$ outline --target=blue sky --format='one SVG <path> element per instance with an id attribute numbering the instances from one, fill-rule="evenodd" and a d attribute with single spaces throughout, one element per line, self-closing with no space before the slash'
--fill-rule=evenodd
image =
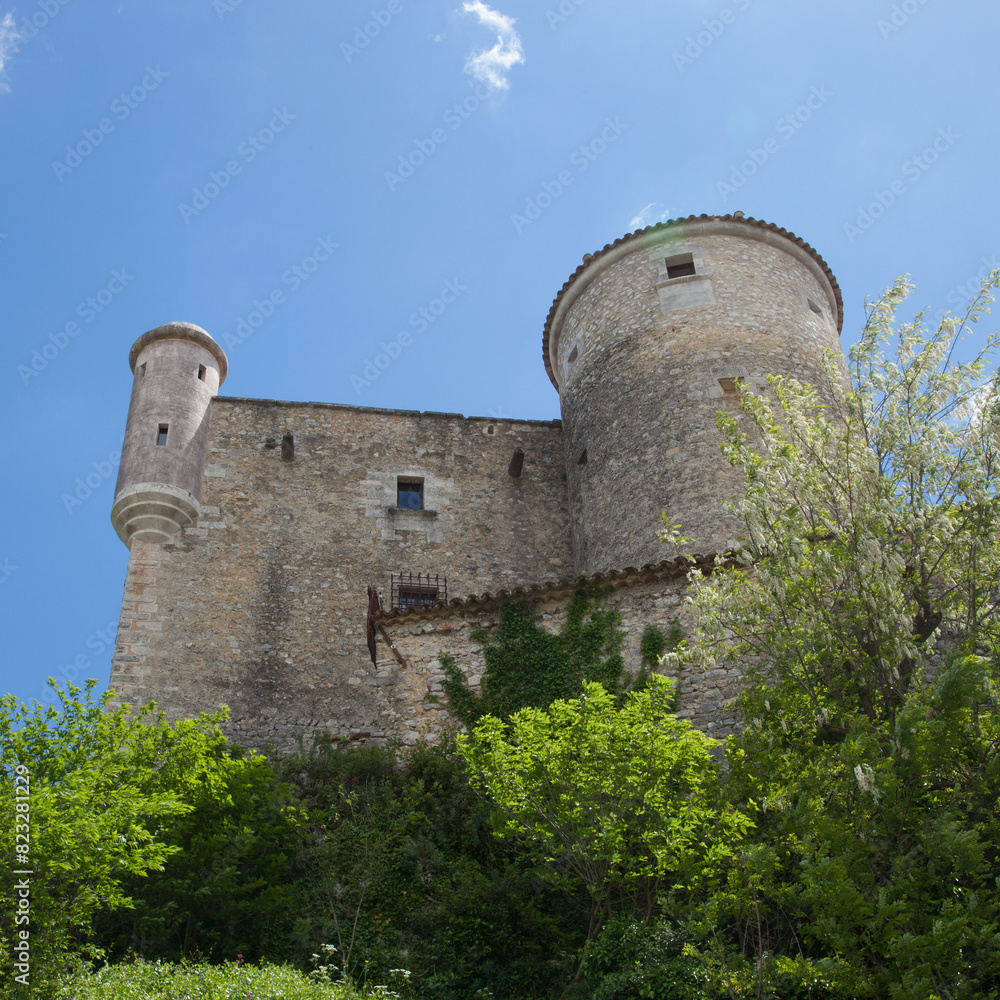
<path id="1" fill-rule="evenodd" d="M 2 282 L 0 614 L 4 623 L 0 688 L 27 700 L 44 697 L 46 676 L 107 679 L 127 559 L 108 519 L 130 388 L 128 348 L 140 333 L 173 319 L 198 323 L 225 345 L 231 364 L 223 394 L 550 419 L 560 410 L 540 360 L 541 329 L 552 298 L 586 253 L 659 218 L 740 210 L 794 231 L 827 258 L 845 293 L 845 348 L 863 323 L 863 302 L 906 271 L 918 285 L 913 306 L 959 307 L 982 270 L 1000 264 L 997 201 L 998 8 L 994 0 L 816 0 L 530 0 L 374 0 L 351 2 L 236 0 L 0 0 L 0 278 Z M 372 365 L 404 330 L 412 339 L 384 371 Z M 438 316 L 429 311 L 445 287 L 454 301 Z M 265 317 L 254 311 L 277 290 L 281 302 Z"/>

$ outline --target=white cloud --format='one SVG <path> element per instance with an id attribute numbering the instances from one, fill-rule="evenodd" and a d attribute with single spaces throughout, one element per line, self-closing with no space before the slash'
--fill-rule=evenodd
<path id="1" fill-rule="evenodd" d="M 17 50 L 17 43 L 21 37 L 16 29 L 13 14 L 8 11 L 0 21 L 0 74 L 2 74 L 8 57 Z M 0 90 L 8 90 L 5 84 L 0 79 Z"/>
<path id="2" fill-rule="evenodd" d="M 670 213 L 669 207 L 661 213 L 657 215 L 658 203 L 650 203 L 641 210 L 629 223 L 630 230 L 644 228 L 654 222 L 661 222 L 666 221 Z"/>
<path id="3" fill-rule="evenodd" d="M 491 49 L 473 52 L 466 61 L 465 71 L 495 90 L 506 90 L 509 86 L 507 73 L 513 65 L 525 62 L 525 58 L 520 38 L 514 29 L 514 19 L 492 9 L 480 0 L 474 0 L 463 4 L 463 12 L 476 14 L 481 24 L 497 32 L 497 42 Z"/>

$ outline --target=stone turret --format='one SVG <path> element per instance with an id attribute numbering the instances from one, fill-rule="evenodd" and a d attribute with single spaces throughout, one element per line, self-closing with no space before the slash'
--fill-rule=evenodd
<path id="1" fill-rule="evenodd" d="M 653 226 L 620 239 L 584 261 L 557 296 L 546 323 L 543 350 L 546 369 L 561 398 L 576 574 L 589 574 L 658 562 L 667 554 L 656 536 L 662 510 L 696 540 L 694 551 L 724 550 L 737 528 L 722 506 L 737 490 L 740 481 L 721 455 L 716 413 L 737 409 L 740 382 L 766 392 L 768 374 L 788 374 L 817 384 L 822 381 L 823 352 L 828 349 L 841 358 L 842 298 L 833 273 L 815 250 L 788 231 L 738 214 L 734 216 L 697 216 Z"/>
<path id="2" fill-rule="evenodd" d="M 203 330 L 193 324 L 173 322 L 147 332 L 133 344 L 129 358 L 134 377 L 112 517 L 114 528 L 126 546 L 135 541 L 163 543 L 173 540 L 183 529 L 197 522 L 208 443 L 209 404 L 227 375 L 227 358 L 221 347 Z"/>

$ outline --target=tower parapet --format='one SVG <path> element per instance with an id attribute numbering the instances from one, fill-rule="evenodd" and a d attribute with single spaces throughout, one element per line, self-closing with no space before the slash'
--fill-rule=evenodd
<path id="1" fill-rule="evenodd" d="M 700 216 L 663 223 L 631 234 L 585 259 L 557 296 L 546 322 L 543 351 L 547 372 L 560 394 L 576 573 L 589 574 L 657 562 L 666 555 L 656 533 L 662 511 L 696 541 L 695 550 L 705 553 L 726 548 L 738 527 L 722 505 L 737 492 L 740 480 L 721 455 L 716 412 L 738 407 L 740 382 L 766 393 L 768 375 L 783 374 L 821 383 L 824 350 L 841 357 L 842 296 L 833 273 L 815 250 L 788 231 L 738 214 L 733 216 Z"/>
<path id="2" fill-rule="evenodd" d="M 210 403 L 227 375 L 228 361 L 221 347 L 202 329 L 190 323 L 172 322 L 145 333 L 134 342 L 128 358 L 134 377 L 112 517 L 116 532 L 127 546 L 134 540 L 161 543 L 172 541 L 180 531 L 196 522 L 200 512 L 201 487 L 208 447 L 208 422 Z"/>

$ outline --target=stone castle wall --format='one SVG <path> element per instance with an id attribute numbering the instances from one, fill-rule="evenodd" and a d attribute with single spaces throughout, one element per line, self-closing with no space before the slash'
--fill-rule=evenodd
<path id="1" fill-rule="evenodd" d="M 457 723 L 448 715 L 442 685 L 444 677 L 441 655 L 452 656 L 465 674 L 473 691 L 478 690 L 485 668 L 481 645 L 473 640 L 470 633 L 496 624 L 502 599 L 464 601 L 460 607 L 414 610 L 402 616 L 385 616 L 388 632 L 404 665 L 380 638 L 377 679 L 396 693 L 393 713 L 387 716 L 388 732 L 398 735 L 405 744 L 422 739 L 434 740 Z M 675 620 L 683 627 L 690 622 L 682 600 L 686 582 L 686 567 L 672 562 L 642 571 L 623 572 L 598 581 L 614 588 L 606 601 L 620 613 L 626 637 L 623 648 L 626 672 L 634 678 L 641 668 L 640 641 L 647 625 L 656 625 L 666 634 Z M 711 736 L 722 739 L 733 732 L 737 723 L 733 702 L 739 692 L 738 671 L 722 664 L 707 670 L 689 664 L 677 678 L 678 714 Z M 575 588 L 570 582 L 514 596 L 534 605 L 541 624 L 554 634 L 565 620 L 567 606 Z M 341 732 L 341 737 L 363 736 Z"/>
<path id="2" fill-rule="evenodd" d="M 243 733 L 255 733 L 253 741 L 287 743 L 297 732 L 326 728 L 337 734 L 387 732 L 397 693 L 371 662 L 366 644 L 367 584 L 388 593 L 391 572 L 446 575 L 450 597 L 560 580 L 572 570 L 560 423 L 486 419 L 319 404 L 292 404 L 216 397 L 210 409 L 209 450 L 197 526 L 186 528 L 171 545 L 133 541 L 111 683 L 122 701 L 137 705 L 153 699 L 174 719 L 228 704 Z M 425 511 L 396 510 L 396 482 L 401 477 L 424 480 Z M 511 477 L 507 468 L 516 447 L 526 452 L 521 477 Z M 293 434 L 294 459 L 282 459 L 281 441 Z"/>
<path id="3" fill-rule="evenodd" d="M 657 536 L 662 510 L 695 540 L 694 552 L 724 551 L 738 530 L 723 504 L 740 486 L 719 449 L 718 411 L 738 414 L 740 384 L 765 394 L 772 373 L 821 383 L 824 351 L 839 355 L 842 302 L 836 279 L 814 249 L 783 229 L 737 215 L 699 216 L 646 228 L 589 255 L 557 295 L 543 332 L 543 358 L 560 396 L 563 421 L 516 421 L 310 403 L 208 397 L 229 363 L 209 334 L 190 324 L 168 324 L 142 336 L 132 348 L 136 377 L 115 511 L 115 527 L 132 548 L 111 682 L 121 700 L 138 705 L 153 699 L 174 719 L 229 705 L 231 734 L 243 744 L 284 746 L 323 730 L 346 740 L 436 738 L 449 723 L 440 695 L 440 653 L 453 656 L 474 683 L 482 675 L 482 655 L 469 633 L 493 622 L 507 591 L 522 591 L 555 630 L 579 576 L 611 579 L 626 631 L 629 668 L 638 669 L 638 642 L 647 623 L 666 627 L 680 614 L 683 574 L 660 563 L 668 555 Z M 440 575 L 454 604 L 381 618 L 399 657 L 380 636 L 373 665 L 367 643 L 368 584 L 382 592 L 391 608 L 390 574 Z M 712 734 L 730 732 L 736 675 L 719 668 L 679 677 L 681 713 Z M 400 480 L 421 484 L 424 510 L 399 509 L 396 492 Z"/>

